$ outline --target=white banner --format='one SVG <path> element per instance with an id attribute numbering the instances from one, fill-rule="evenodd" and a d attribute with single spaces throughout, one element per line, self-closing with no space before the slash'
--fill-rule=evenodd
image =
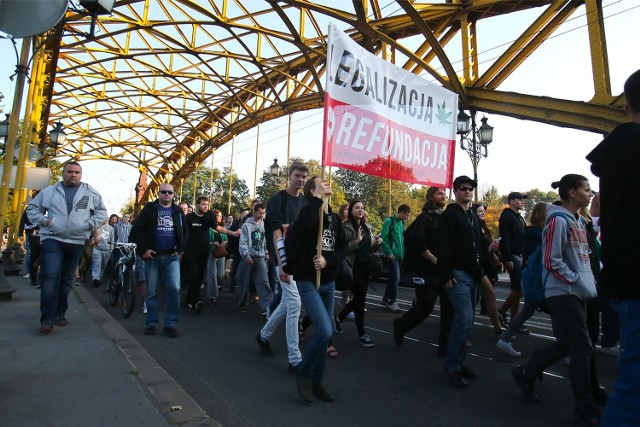
<path id="1" fill-rule="evenodd" d="M 323 144 L 323 161 L 325 165 L 336 166 L 408 182 L 449 188 L 452 184 L 455 153 L 456 123 L 458 100 L 457 94 L 379 58 L 365 50 L 331 23 L 329 29 L 325 102 L 325 132 Z"/>

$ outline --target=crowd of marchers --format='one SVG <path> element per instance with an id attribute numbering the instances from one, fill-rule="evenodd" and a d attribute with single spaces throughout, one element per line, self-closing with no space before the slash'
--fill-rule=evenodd
<path id="1" fill-rule="evenodd" d="M 108 216 L 99 192 L 82 181 L 82 165 L 72 160 L 63 166 L 62 181 L 34 195 L 23 215 L 19 234 L 25 234 L 27 276 L 41 291 L 40 334 L 49 336 L 55 327 L 68 327 L 67 300 L 74 279 L 88 275 L 96 288 L 116 281 L 115 266 L 121 253 L 113 247 L 120 243 L 135 242 L 138 259 L 136 274 L 140 292 L 144 294 L 145 334 L 153 336 L 161 323 L 163 335 L 176 339 L 181 306 L 194 315 L 218 304 L 218 294 L 228 276 L 229 290 L 237 293 L 237 311 L 245 314 L 250 303 L 257 302 L 266 321 L 254 338 L 263 356 L 274 357 L 270 342 L 277 327 L 285 322 L 288 364 L 301 398 L 306 402 L 335 400 L 324 380 L 327 357 L 339 357 L 332 335 L 344 333 L 342 324 L 348 316 L 355 319 L 357 342 L 366 348 L 375 348 L 375 340 L 365 330 L 366 299 L 372 270 L 378 269 L 376 253 L 382 252 L 390 272 L 381 303 L 399 316 L 392 321 L 393 339 L 400 347 L 406 334 L 430 316 L 439 298 L 440 316 L 438 352 L 443 358 L 443 370 L 453 387 L 465 389 L 478 377 L 464 356 L 477 307 L 489 317 L 495 331 L 497 349 L 515 358 L 523 357 L 512 342 L 515 333 L 528 334 L 526 322 L 538 309 L 550 314 L 555 340 L 510 371 L 525 400 L 536 404 L 542 400 L 535 392 L 536 381 L 549 366 L 564 359 L 569 365 L 575 419 L 585 425 L 640 426 L 640 290 L 633 270 L 640 227 L 622 218 L 623 213 L 638 211 L 639 200 L 628 189 L 633 183 L 634 153 L 640 154 L 640 70 L 625 82 L 625 108 L 630 122 L 620 125 L 587 156 L 593 173 L 600 178 L 599 193 L 593 192 L 587 177 L 568 173 L 552 184 L 560 196 L 553 204 L 537 203 L 527 219 L 521 214 L 527 194 L 511 192 L 499 220 L 499 235 L 494 237 L 485 222 L 485 205 L 471 201 L 478 182 L 467 176 L 457 176 L 452 184 L 453 198 L 447 205 L 445 188 L 429 187 L 421 213 L 408 225 L 409 206 L 399 205 L 396 214 L 384 220 L 381 233 L 376 235 L 368 222 L 365 203 L 356 199 L 334 211 L 329 204 L 333 189 L 322 177 L 310 176 L 306 163 L 295 161 L 288 168 L 288 185 L 265 202 L 257 200 L 237 219 L 210 208 L 207 196 L 198 197 L 192 209 L 184 202 L 176 204 L 172 184 L 161 183 L 157 199 L 146 204 L 134 221 L 129 214 Z M 598 383 L 595 350 L 618 357 L 619 376 L 610 396 Z M 401 282 L 416 288 L 413 306 L 403 312 L 396 300 Z M 501 269 L 509 273 L 510 293 L 499 306 L 494 287 Z M 311 326 L 315 333 L 301 351 L 300 339 Z M 157 292 L 165 287 L 162 322 Z"/>

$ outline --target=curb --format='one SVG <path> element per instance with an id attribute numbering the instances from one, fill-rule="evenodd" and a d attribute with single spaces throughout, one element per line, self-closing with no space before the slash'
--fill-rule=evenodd
<path id="1" fill-rule="evenodd" d="M 222 426 L 219 422 L 211 418 L 198 404 L 151 356 L 134 337 L 111 316 L 84 286 L 73 286 L 73 290 L 77 293 L 80 300 L 86 307 L 89 313 L 108 338 L 112 340 L 131 366 L 147 396 L 171 425 L 191 426 Z M 172 410 L 170 408 L 180 406 L 181 410 Z"/>

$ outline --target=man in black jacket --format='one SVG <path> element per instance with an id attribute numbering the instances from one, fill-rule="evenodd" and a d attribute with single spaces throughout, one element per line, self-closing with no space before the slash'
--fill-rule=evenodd
<path id="1" fill-rule="evenodd" d="M 147 286 L 146 306 L 147 312 L 145 334 L 150 335 L 155 334 L 156 326 L 159 322 L 157 288 L 161 283 L 166 289 L 164 325 L 164 333 L 168 336 L 174 338 L 178 336 L 178 332 L 176 328 L 180 307 L 180 257 L 184 251 L 184 245 L 187 235 L 187 227 L 183 212 L 173 201 L 173 187 L 167 183 L 162 183 L 159 188 L 159 199 L 146 204 L 135 221 L 130 234 L 130 241 L 137 244 L 137 252 L 143 259 L 145 263 L 145 274 Z"/>
<path id="2" fill-rule="evenodd" d="M 477 185 L 476 181 L 466 176 L 459 176 L 453 181 L 455 203 L 449 204 L 440 218 L 438 229 L 437 269 L 439 278 L 447 290 L 454 310 L 454 316 L 444 363 L 444 369 L 454 387 L 465 388 L 469 385 L 465 379 L 474 379 L 478 376 L 464 365 L 465 355 L 465 345 L 473 322 L 478 282 L 484 275 L 484 265 L 488 257 L 488 249 L 483 240 L 477 215 L 470 207 L 474 189 Z"/>
<path id="3" fill-rule="evenodd" d="M 404 335 L 427 318 L 433 310 L 436 299 L 440 296 L 440 323 L 439 354 L 443 356 L 446 351 L 453 313 L 448 294 L 438 279 L 436 265 L 436 247 L 438 222 L 446 204 L 445 188 L 431 187 L 426 192 L 426 201 L 421 213 L 406 231 L 404 268 L 411 272 L 415 287 L 416 301 L 415 305 L 400 318 L 393 321 L 394 332 L 393 337 L 397 345 L 402 345 Z"/>
<path id="4" fill-rule="evenodd" d="M 637 365 L 640 358 L 640 288 L 637 277 L 637 265 L 640 253 L 637 243 L 640 239 L 640 227 L 637 222 L 629 220 L 629 215 L 640 211 L 640 199 L 629 189 L 637 179 L 637 160 L 640 155 L 640 69 L 627 78 L 624 87 L 625 109 L 630 122 L 617 126 L 586 158 L 592 163 L 591 170 L 600 180 L 601 209 L 600 222 L 602 241 L 601 257 L 603 265 L 599 280 L 619 317 L 620 333 L 620 354 L 618 358 L 618 377 L 602 418 L 602 426 L 640 425 L 640 370 Z"/>
<path id="5" fill-rule="evenodd" d="M 524 208 L 524 200 L 528 197 L 518 192 L 510 192 L 507 198 L 508 207 L 504 209 L 499 218 L 500 252 L 503 262 L 504 267 L 508 271 L 510 278 L 510 292 L 502 305 L 499 309 L 500 319 L 504 327 L 507 323 L 507 311 L 510 311 L 512 320 L 517 314 L 521 297 L 522 283 L 522 268 L 524 245 L 524 220 L 519 212 Z M 519 332 L 529 333 L 528 329 L 523 325 L 519 328 Z"/>

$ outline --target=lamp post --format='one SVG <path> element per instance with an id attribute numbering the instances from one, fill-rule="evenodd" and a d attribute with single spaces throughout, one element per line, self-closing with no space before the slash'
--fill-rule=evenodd
<path id="1" fill-rule="evenodd" d="M 54 128 L 49 131 L 49 135 L 51 143 L 56 151 L 58 146 L 63 145 L 66 139 L 67 135 L 64 131 L 61 122 L 55 122 Z"/>
<path id="2" fill-rule="evenodd" d="M 470 110 L 471 115 L 466 114 L 464 110 L 460 109 L 457 118 L 457 132 L 460 137 L 460 146 L 470 157 L 472 162 L 474 175 L 473 178 L 477 184 L 477 172 L 478 164 L 481 159 L 488 156 L 488 144 L 492 143 L 493 133 L 493 127 L 488 125 L 486 116 L 481 119 L 482 125 L 478 128 L 476 124 L 476 110 Z M 474 196 L 474 201 L 478 202 L 478 189 L 476 184 Z"/>

